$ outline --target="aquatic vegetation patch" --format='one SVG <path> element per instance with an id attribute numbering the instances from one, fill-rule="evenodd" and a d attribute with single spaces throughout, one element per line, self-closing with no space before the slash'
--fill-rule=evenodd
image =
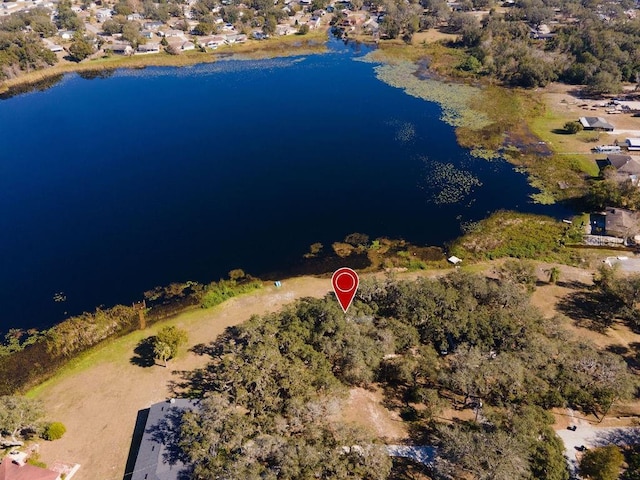
<path id="1" fill-rule="evenodd" d="M 416 133 L 415 127 L 412 123 L 408 122 L 404 122 L 397 120 L 392 120 L 386 123 L 395 130 L 395 134 L 394 139 L 402 143 L 406 143 L 411 141 L 415 139 Z"/>
<path id="2" fill-rule="evenodd" d="M 481 181 L 469 171 L 460 169 L 451 163 L 445 163 L 424 159 L 428 172 L 424 180 L 424 186 L 429 190 L 434 191 L 433 200 L 434 204 L 453 204 L 461 202 L 472 192 L 474 187 L 478 187 L 482 185 Z"/>
<path id="3" fill-rule="evenodd" d="M 491 120 L 483 113 L 472 109 L 472 104 L 480 97 L 481 89 L 467 85 L 455 83 L 447 83 L 434 79 L 417 76 L 419 66 L 408 61 L 399 61 L 375 66 L 374 70 L 378 79 L 394 87 L 403 89 L 409 95 L 436 103 L 442 108 L 441 120 L 455 127 L 464 126 L 471 129 L 480 129 L 490 124 Z M 366 62 L 375 62 L 369 55 L 357 59 Z"/>

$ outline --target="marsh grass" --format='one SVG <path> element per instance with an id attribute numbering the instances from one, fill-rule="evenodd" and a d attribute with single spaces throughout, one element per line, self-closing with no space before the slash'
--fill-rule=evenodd
<path id="1" fill-rule="evenodd" d="M 533 259 L 545 261 L 554 261 L 569 264 L 577 264 L 579 260 L 576 251 L 565 246 L 566 243 L 573 243 L 579 240 L 581 236 L 580 228 L 568 225 L 549 217 L 505 211 L 501 211 L 478 223 L 467 233 L 454 242 L 451 246 L 450 253 L 466 260 L 489 260 L 504 257 L 509 257 Z"/>

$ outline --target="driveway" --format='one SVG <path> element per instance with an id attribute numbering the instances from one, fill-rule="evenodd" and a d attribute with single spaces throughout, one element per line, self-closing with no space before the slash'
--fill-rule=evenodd
<path id="1" fill-rule="evenodd" d="M 580 421 L 574 424 L 577 430 L 573 431 L 567 429 L 557 430 L 556 433 L 563 441 L 565 446 L 565 455 L 567 459 L 572 478 L 580 478 L 577 474 L 578 467 L 579 449 L 583 446 L 590 448 L 599 447 L 614 444 L 619 446 L 640 444 L 640 427 L 622 427 L 600 428 L 592 426 L 584 422 Z"/>
<path id="2" fill-rule="evenodd" d="M 632 256 L 619 256 L 615 257 L 608 257 L 604 262 L 610 266 L 618 265 L 619 267 L 620 271 L 627 273 L 640 273 L 640 258 L 635 258 Z"/>

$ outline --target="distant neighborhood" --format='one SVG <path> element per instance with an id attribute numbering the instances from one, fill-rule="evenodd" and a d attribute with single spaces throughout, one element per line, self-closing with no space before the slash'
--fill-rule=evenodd
<path id="1" fill-rule="evenodd" d="M 99 0 L 91 1 L 20 0 L 0 3 L 0 20 L 6 24 L 11 15 L 26 34 L 37 33 L 47 50 L 53 53 L 60 59 L 65 58 L 80 61 L 90 57 L 95 58 L 106 55 L 147 55 L 165 51 L 174 55 L 197 49 L 203 51 L 214 50 L 222 46 L 244 43 L 249 39 L 263 40 L 273 36 L 284 36 L 296 34 L 305 34 L 328 24 L 327 9 L 319 8 L 309 0 L 286 0 L 281 4 L 269 2 L 254 2 L 250 5 L 223 0 L 222 4 L 206 0 L 189 0 L 183 3 L 155 2 L 148 1 L 134 3 L 124 0 L 114 3 Z"/>

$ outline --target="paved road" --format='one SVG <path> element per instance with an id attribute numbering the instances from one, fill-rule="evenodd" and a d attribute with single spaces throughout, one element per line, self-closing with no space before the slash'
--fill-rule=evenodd
<path id="1" fill-rule="evenodd" d="M 632 427 L 624 427 L 600 428 L 594 427 L 582 421 L 574 422 L 577 428 L 573 431 L 567 429 L 557 430 L 556 432 L 563 441 L 565 446 L 565 455 L 567 458 L 570 470 L 573 478 L 581 478 L 577 475 L 578 463 L 577 454 L 579 451 L 577 447 L 584 446 L 588 448 L 599 447 L 614 444 L 621 446 L 625 445 L 640 444 L 640 428 Z"/>

